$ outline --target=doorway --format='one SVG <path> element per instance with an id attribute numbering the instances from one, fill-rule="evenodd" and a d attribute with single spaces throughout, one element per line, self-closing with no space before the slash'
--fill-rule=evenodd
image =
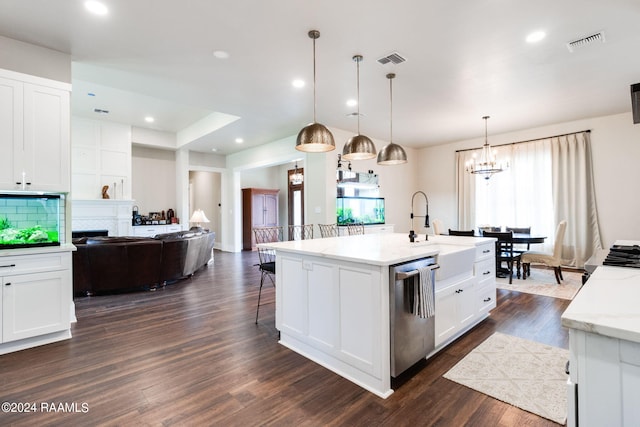
<path id="1" fill-rule="evenodd" d="M 298 168 L 296 163 L 295 169 L 288 171 L 288 225 L 304 225 L 304 168 Z"/>

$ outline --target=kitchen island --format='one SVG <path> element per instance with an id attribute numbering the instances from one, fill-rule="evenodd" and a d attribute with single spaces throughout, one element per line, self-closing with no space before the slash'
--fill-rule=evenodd
<path id="1" fill-rule="evenodd" d="M 608 266 L 598 266 L 562 316 L 562 325 L 569 328 L 570 350 L 568 392 L 569 402 L 567 426 L 595 426 L 607 425 L 626 426 L 637 426 L 640 421 L 640 407 L 638 401 L 640 390 L 640 269 Z M 615 241 L 621 245 L 639 245 L 638 241 Z"/>
<path id="2" fill-rule="evenodd" d="M 383 398 L 392 394 L 391 383 L 390 295 L 394 283 L 390 276 L 390 268 L 396 265 L 433 256 L 439 265 L 435 277 L 435 343 L 429 357 L 488 316 L 489 310 L 495 307 L 495 274 L 494 239 L 451 236 L 430 236 L 430 240 L 410 243 L 407 235 L 394 233 L 347 236 L 265 244 L 261 245 L 276 250 L 276 327 L 280 332 L 280 343 Z M 427 339 L 416 335 L 415 340 Z"/>

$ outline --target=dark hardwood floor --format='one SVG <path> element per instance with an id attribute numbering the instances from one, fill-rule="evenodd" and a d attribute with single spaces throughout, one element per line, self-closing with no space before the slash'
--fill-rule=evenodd
<path id="1" fill-rule="evenodd" d="M 20 414 L 0 413 L 0 425 L 116 425 L 315 426 L 547 426 L 553 423 L 445 379 L 441 376 L 476 346 L 497 331 L 568 349 L 568 331 L 560 325 L 560 316 L 569 301 L 498 290 L 498 307 L 488 319 L 433 358 L 419 363 L 394 382 L 395 393 L 387 399 L 382 399 L 278 344 L 278 333 L 274 325 L 274 292 L 271 286 L 265 288 L 258 326 L 254 324 L 259 278 L 256 252 L 230 253 L 216 252 L 214 264 L 200 271 L 193 277 L 155 291 L 75 299 L 78 322 L 73 325 L 71 340 L 0 356 L 0 378 L 2 402 L 36 403 L 39 412 Z M 66 404 L 66 412 L 40 412 L 42 402 L 57 409 Z"/>

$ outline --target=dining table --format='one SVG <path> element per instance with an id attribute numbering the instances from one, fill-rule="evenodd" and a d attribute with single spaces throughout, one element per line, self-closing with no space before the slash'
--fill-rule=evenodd
<path id="1" fill-rule="evenodd" d="M 512 240 L 514 244 L 537 244 L 544 243 L 547 237 L 542 235 L 522 233 L 514 233 Z"/>

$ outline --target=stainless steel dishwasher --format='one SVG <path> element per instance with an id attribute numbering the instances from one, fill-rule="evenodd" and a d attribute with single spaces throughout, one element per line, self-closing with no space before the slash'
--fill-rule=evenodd
<path id="1" fill-rule="evenodd" d="M 395 378 L 424 357 L 435 348 L 435 316 L 421 318 L 414 313 L 414 294 L 415 286 L 419 286 L 420 280 L 419 268 L 433 266 L 431 272 L 431 284 L 435 287 L 435 271 L 438 267 L 435 262 L 435 257 L 428 257 L 400 264 L 390 266 L 389 271 L 390 276 L 389 285 L 391 358 L 391 376 Z"/>

